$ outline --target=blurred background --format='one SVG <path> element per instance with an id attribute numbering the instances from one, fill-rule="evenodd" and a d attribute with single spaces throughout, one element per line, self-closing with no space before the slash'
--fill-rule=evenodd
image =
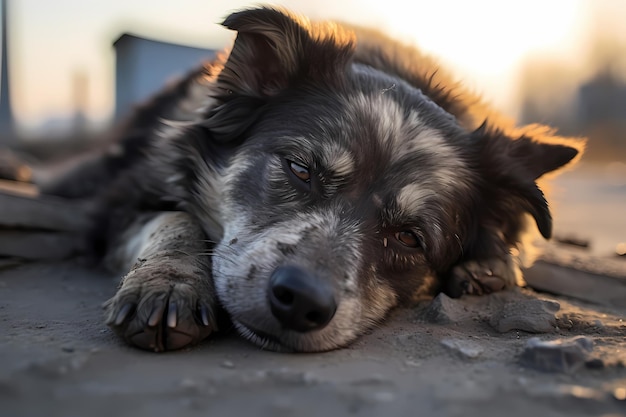
<path id="1" fill-rule="evenodd" d="M 373 1 L 351 0 L 283 0 L 280 4 L 313 18 L 341 20 L 380 28 L 435 55 L 461 79 L 504 112 L 524 122 L 543 122 L 559 127 L 565 134 L 591 136 L 588 157 L 613 158 L 616 150 L 625 152 L 626 107 L 626 3 L 620 0 L 565 0 L 510 2 L 483 0 L 464 2 L 453 0 L 406 2 L 402 0 Z M 74 133 L 96 133 L 108 127 L 138 101 L 170 79 L 183 74 L 205 57 L 229 44 L 233 34 L 218 23 L 233 10 L 256 5 L 257 1 L 217 0 L 54 0 L 1 0 L 3 4 L 3 32 L 6 43 L 3 66 L 1 125 L 5 144 L 11 134 L 23 140 L 62 138 Z"/>
<path id="2" fill-rule="evenodd" d="M 376 27 L 437 56 L 461 80 L 502 111 L 524 123 L 540 122 L 556 127 L 565 135 L 589 137 L 582 173 L 562 179 L 564 186 L 588 190 L 566 194 L 559 201 L 565 213 L 556 224 L 562 230 L 584 235 L 596 233 L 602 220 L 603 236 L 611 236 L 600 248 L 611 251 L 626 235 L 626 59 L 626 2 L 619 0 L 527 0 L 521 3 L 492 0 L 455 1 L 355 0 L 286 0 L 276 3 L 315 19 L 332 19 Z M 233 10 L 258 5 L 258 1 L 218 0 L 2 0 L 2 80 L 0 95 L 0 147 L 11 148 L 19 156 L 41 161 L 62 157 L 69 147 L 88 147 L 92 141 L 102 137 L 133 105 L 231 42 L 233 34 L 218 23 Z M 598 201 L 608 201 L 608 212 L 602 212 Z"/>

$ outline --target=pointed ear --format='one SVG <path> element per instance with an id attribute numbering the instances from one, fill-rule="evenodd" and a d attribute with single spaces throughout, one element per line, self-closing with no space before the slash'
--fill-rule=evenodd
<path id="1" fill-rule="evenodd" d="M 509 156 L 514 161 L 518 161 L 526 170 L 525 174 L 535 180 L 548 173 L 563 167 L 571 162 L 575 162 L 582 154 L 585 145 L 584 141 L 571 138 L 558 137 L 553 130 L 547 127 L 539 125 L 530 125 L 513 134 L 517 139 L 510 141 L 509 148 Z"/>
<path id="2" fill-rule="evenodd" d="M 527 180 L 536 180 L 545 174 L 556 170 L 578 159 L 582 154 L 585 144 L 583 140 L 556 136 L 553 130 L 547 127 L 538 125 L 531 125 L 511 132 L 507 132 L 490 127 L 486 121 L 471 135 L 480 144 L 479 148 L 484 162 L 494 164 L 498 171 L 508 176 L 512 176 Z"/>
<path id="3" fill-rule="evenodd" d="M 493 203 L 492 216 L 508 220 L 517 211 L 527 212 L 533 216 L 540 232 L 544 238 L 550 238 L 552 230 L 552 220 L 548 204 L 536 181 L 545 174 L 552 172 L 578 159 L 584 148 L 584 141 L 556 136 L 549 128 L 541 126 L 529 126 L 513 132 L 507 132 L 489 127 L 486 122 L 471 135 L 478 152 L 478 163 L 486 192 L 490 197 L 489 205 Z"/>
<path id="4" fill-rule="evenodd" d="M 353 34 L 332 23 L 312 24 L 306 19 L 273 8 L 260 8 L 233 13 L 224 20 L 223 25 L 238 32 L 232 51 L 218 79 L 218 84 L 228 92 L 255 97 L 264 97 L 273 96 L 298 81 L 331 83 L 340 82 L 342 70 L 347 64 L 353 52 L 355 42 Z"/>

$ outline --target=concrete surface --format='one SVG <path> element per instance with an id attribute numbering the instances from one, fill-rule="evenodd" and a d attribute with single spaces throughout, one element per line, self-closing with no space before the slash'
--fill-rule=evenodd
<path id="1" fill-rule="evenodd" d="M 556 233 L 572 233 L 590 240 L 591 249 L 578 249 L 560 265 L 545 261 L 527 273 L 534 285 L 552 294 L 522 290 L 452 301 L 444 297 L 393 313 L 384 324 L 345 349 L 319 354 L 278 354 L 261 350 L 230 332 L 218 335 L 196 347 L 173 353 L 156 354 L 128 348 L 104 325 L 101 304 L 114 293 L 117 277 L 81 266 L 73 261 L 28 264 L 0 269 L 0 417 L 43 416 L 344 416 L 540 416 L 626 416 L 626 304 L 621 259 L 611 253 L 616 244 L 626 239 L 626 185 L 607 180 L 605 170 L 568 174 L 556 183 L 557 188 L 567 185 L 568 194 L 557 189 Z M 547 346 L 565 346 L 575 336 L 585 336 L 592 347 L 571 367 L 567 350 L 558 351 L 556 356 L 540 356 L 530 364 L 521 357 L 529 346 L 546 346 L 540 341 L 565 341 Z M 536 307 L 536 321 L 524 322 L 526 331 L 497 326 L 517 313 L 519 319 Z M 603 259 L 615 264 L 612 274 L 602 272 Z M 593 273 L 583 270 L 589 259 L 600 265 Z M 564 292 L 584 281 L 575 293 Z"/>

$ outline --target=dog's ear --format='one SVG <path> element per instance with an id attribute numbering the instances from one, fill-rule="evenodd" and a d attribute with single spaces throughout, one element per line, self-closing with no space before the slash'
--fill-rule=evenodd
<path id="1" fill-rule="evenodd" d="M 257 8 L 234 13 L 226 18 L 222 25 L 238 32 L 233 47 L 217 78 L 215 97 L 221 104 L 209 110 L 203 125 L 211 131 L 213 138 L 220 142 L 226 142 L 239 137 L 256 119 L 258 112 L 267 100 L 283 91 L 300 83 L 335 89 L 344 81 L 343 73 L 353 54 L 355 42 L 354 34 L 331 22 L 313 24 L 303 18 L 273 8 Z"/>
<path id="2" fill-rule="evenodd" d="M 484 193 L 489 215 L 495 221 L 505 222 L 521 210 L 531 214 L 535 220 L 539 230 L 544 238 L 552 237 L 552 219 L 548 205 L 543 193 L 537 184 L 539 178 L 570 163 L 580 155 L 584 147 L 583 141 L 555 136 L 553 131 L 548 128 L 540 126 L 530 126 L 514 132 L 507 132 L 490 127 L 485 123 L 472 133 L 472 140 L 478 152 L 478 168 L 481 173 Z"/>
<path id="3" fill-rule="evenodd" d="M 353 53 L 355 41 L 353 33 L 345 30 L 333 23 L 312 24 L 306 19 L 273 8 L 257 8 L 234 13 L 226 18 L 222 24 L 238 33 L 229 57 L 218 79 L 218 84 L 232 93 L 255 97 L 265 97 L 272 96 L 295 83 L 303 81 L 321 83 L 341 82 L 340 74 Z"/>

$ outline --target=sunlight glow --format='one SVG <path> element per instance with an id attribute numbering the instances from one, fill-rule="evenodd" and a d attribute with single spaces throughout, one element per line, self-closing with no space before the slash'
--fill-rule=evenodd
<path id="1" fill-rule="evenodd" d="M 12 1 L 14 21 L 11 28 L 14 43 L 11 67 L 14 84 L 13 90 L 15 110 L 21 121 L 32 124 L 52 114 L 70 114 L 73 110 L 71 79 L 78 70 L 89 75 L 88 112 L 89 118 L 106 118 L 111 114 L 113 102 L 113 55 L 111 43 L 121 32 L 130 30 L 143 35 L 181 42 L 221 48 L 233 35 L 216 24 L 231 11 L 260 4 L 247 0 L 180 0 L 176 2 L 161 0 L 110 1 L 105 3 L 74 0 L 60 0 L 52 3 L 39 0 Z M 343 20 L 356 24 L 374 26 L 408 43 L 414 44 L 452 66 L 455 75 L 469 82 L 470 86 L 501 107 L 511 106 L 516 69 L 527 55 L 543 51 L 552 55 L 574 56 L 577 52 L 576 35 L 584 25 L 583 6 L 590 0 L 528 0 L 524 2 L 509 2 L 494 0 L 475 0 L 471 2 L 448 0 L 433 1 L 375 0 L 284 0 L 277 3 L 317 19 Z"/>

